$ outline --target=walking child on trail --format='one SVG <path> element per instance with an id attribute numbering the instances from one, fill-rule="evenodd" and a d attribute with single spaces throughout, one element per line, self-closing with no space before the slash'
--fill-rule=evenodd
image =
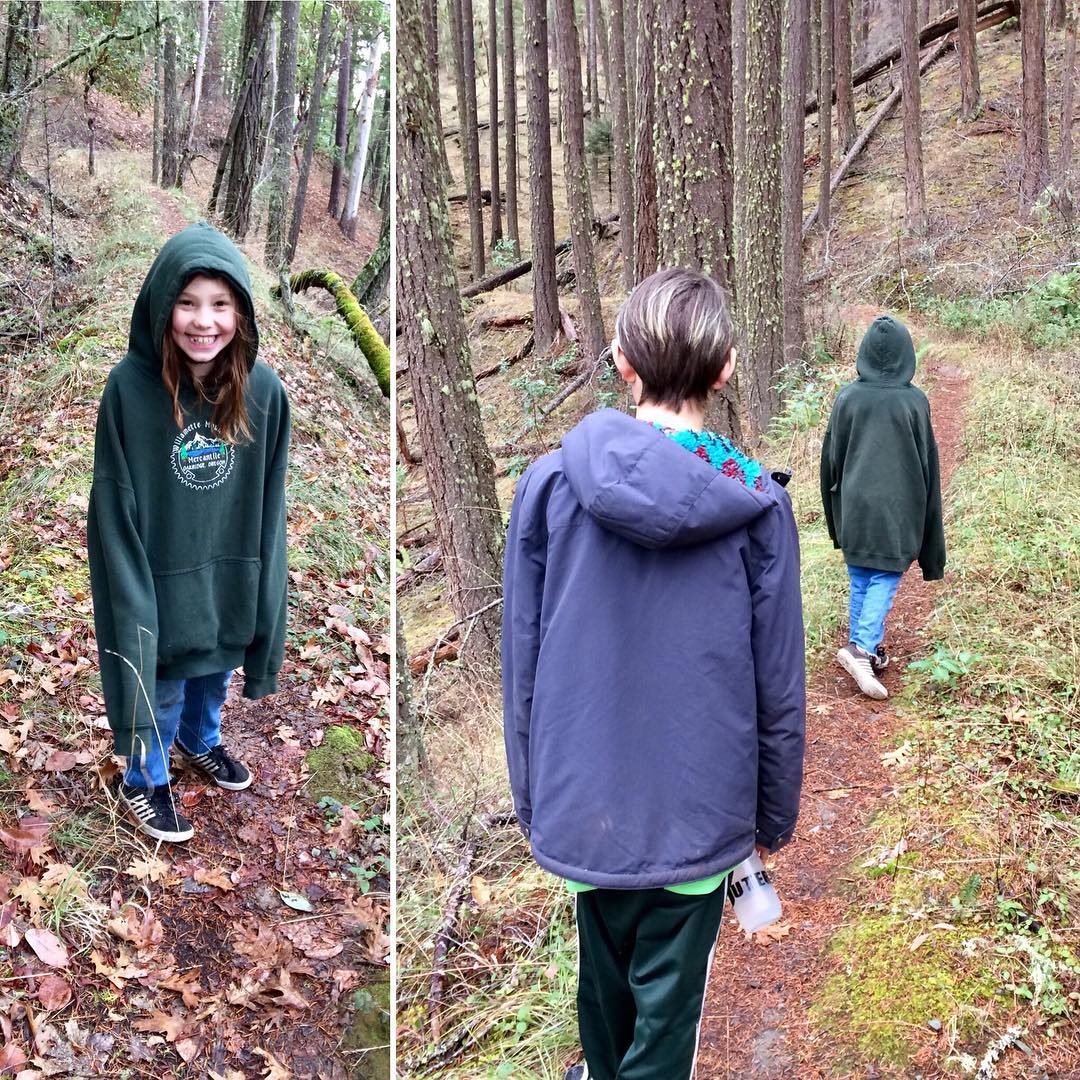
<path id="1" fill-rule="evenodd" d="M 876 318 L 860 344 L 856 365 L 859 378 L 843 387 L 835 401 L 822 447 L 820 473 L 821 494 L 830 538 L 843 553 L 850 579 L 849 642 L 837 652 L 837 659 L 867 696 L 881 700 L 889 696 L 878 676 L 890 660 L 883 646 L 886 620 L 904 571 L 917 559 L 926 581 L 943 579 L 946 558 L 938 454 L 926 394 L 910 383 L 917 365 L 914 347 L 907 327 L 891 316 L 883 315 Z"/>
<path id="2" fill-rule="evenodd" d="M 598 1080 L 685 1080 L 693 1074 L 706 982 L 722 914 L 728 872 L 754 851 L 773 853 L 792 837 L 798 810 L 804 747 L 804 649 L 797 532 L 788 495 L 765 470 L 720 436 L 703 430 L 707 394 L 730 379 L 736 361 L 725 294 L 715 281 L 697 272 L 667 269 L 641 282 L 620 310 L 612 350 L 616 368 L 633 389 L 637 418 L 607 408 L 586 418 L 563 438 L 561 448 L 535 462 L 519 481 L 510 518 L 505 564 L 502 660 L 506 752 L 516 813 L 539 864 L 567 881 L 576 898 L 579 950 L 578 1020 L 586 1062 L 566 1074 Z"/>
<path id="3" fill-rule="evenodd" d="M 170 784 L 169 753 L 228 791 L 250 786 L 252 773 L 221 743 L 221 712 L 232 670 L 244 667 L 244 697 L 256 699 L 275 692 L 283 655 L 287 607 L 285 482 L 290 425 L 289 405 L 279 378 L 257 358 L 258 337 L 249 279 L 240 253 L 225 236 L 204 222 L 187 227 L 164 245 L 146 277 L 133 310 L 127 355 L 110 373 L 99 410 L 88 522 L 88 553 L 102 684 L 116 752 L 128 759 L 117 793 L 141 831 L 160 841 L 187 841 L 195 830 L 177 808 Z"/>

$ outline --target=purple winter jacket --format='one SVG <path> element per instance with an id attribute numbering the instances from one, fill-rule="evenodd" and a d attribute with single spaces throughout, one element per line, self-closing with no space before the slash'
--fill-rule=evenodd
<path id="1" fill-rule="evenodd" d="M 805 675 L 797 532 L 788 495 L 766 475 L 762 492 L 750 490 L 647 424 L 614 410 L 591 414 L 563 438 L 561 448 L 534 462 L 517 485 L 506 544 L 502 649 L 505 743 L 515 810 L 539 864 L 559 876 L 605 888 L 647 888 L 693 881 L 724 871 L 748 856 L 755 841 L 775 851 L 791 838 L 798 812 L 804 749 Z"/>

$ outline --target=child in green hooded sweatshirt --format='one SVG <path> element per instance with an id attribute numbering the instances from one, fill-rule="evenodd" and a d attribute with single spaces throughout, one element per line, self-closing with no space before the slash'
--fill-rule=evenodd
<path id="1" fill-rule="evenodd" d="M 867 696 L 879 700 L 889 696 L 879 677 L 889 659 L 882 646 L 886 620 L 903 574 L 916 559 L 926 581 L 943 579 L 946 559 L 938 455 L 926 394 L 910 382 L 917 366 L 914 347 L 908 329 L 892 316 L 882 315 L 875 319 L 860 344 L 856 365 L 859 378 L 842 389 L 835 400 L 822 448 L 820 476 L 822 500 L 830 537 L 843 554 L 851 581 L 849 643 L 839 650 L 836 658 Z"/>
<path id="2" fill-rule="evenodd" d="M 172 800 L 169 753 L 225 790 L 242 790 L 252 783 L 252 773 L 221 744 L 221 710 L 233 668 L 244 667 L 244 697 L 256 699 L 275 692 L 284 649 L 287 592 L 285 484 L 290 424 L 288 400 L 278 377 L 257 359 L 258 337 L 249 279 L 240 253 L 225 236 L 204 222 L 186 227 L 163 246 L 144 281 L 133 310 L 127 355 L 110 373 L 99 410 L 88 521 L 88 554 L 102 684 L 116 752 L 128 759 L 117 793 L 140 830 L 159 841 L 187 841 L 195 831 Z"/>

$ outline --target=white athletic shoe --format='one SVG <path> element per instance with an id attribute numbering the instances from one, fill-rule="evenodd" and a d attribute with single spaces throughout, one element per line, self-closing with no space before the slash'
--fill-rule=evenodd
<path id="1" fill-rule="evenodd" d="M 888 698 L 888 691 L 875 675 L 873 662 L 874 656 L 853 643 L 849 643 L 837 652 L 836 657 L 840 664 L 855 680 L 861 692 L 872 699 L 881 700 Z"/>

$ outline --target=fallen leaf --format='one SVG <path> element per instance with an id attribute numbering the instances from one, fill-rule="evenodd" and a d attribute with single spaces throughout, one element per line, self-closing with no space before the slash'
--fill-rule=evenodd
<path id="1" fill-rule="evenodd" d="M 22 934 L 14 921 L 18 905 L 16 901 L 12 900 L 0 907 L 0 946 L 4 946 L 10 949 L 17 947 L 22 938 Z M 9 1038 L 10 1034 L 5 1032 L 5 1038 Z"/>
<path id="2" fill-rule="evenodd" d="M 293 909 L 306 912 L 314 912 L 314 907 L 308 899 L 302 894 L 295 892 L 279 890 L 279 894 L 283 903 Z"/>
<path id="3" fill-rule="evenodd" d="M 45 763 L 45 770 L 49 772 L 64 772 L 73 768 L 76 764 L 76 754 L 70 751 L 56 749 L 50 753 Z"/>
<path id="4" fill-rule="evenodd" d="M 867 860 L 862 864 L 862 868 L 870 868 L 875 867 L 883 869 L 896 862 L 902 854 L 906 852 L 908 846 L 906 838 L 902 838 L 890 849 L 883 849 L 877 856 Z"/>
<path id="5" fill-rule="evenodd" d="M 485 908 L 491 901 L 491 888 L 481 874 L 472 876 L 470 891 L 473 899 L 479 908 Z"/>
<path id="6" fill-rule="evenodd" d="M 49 831 L 51 824 L 47 819 L 34 816 L 29 816 L 19 819 L 17 826 L 12 829 L 0 829 L 0 840 L 10 851 L 26 851 L 43 843 Z"/>
<path id="7" fill-rule="evenodd" d="M 53 975 L 48 975 L 39 982 L 37 993 L 37 999 L 47 1011 L 56 1011 L 63 1008 L 70 1002 L 72 995 L 70 986 L 63 978 Z"/>
<path id="8" fill-rule="evenodd" d="M 66 947 L 49 931 L 31 926 L 25 933 L 25 939 L 39 959 L 44 963 L 52 967 L 66 967 L 69 962 Z"/>
<path id="9" fill-rule="evenodd" d="M 35 789 L 31 789 L 25 792 L 25 796 L 28 808 L 37 813 L 49 815 L 55 813 L 57 809 L 57 805 L 48 798 Z"/>
<path id="10" fill-rule="evenodd" d="M 912 952 L 917 951 L 919 947 L 927 941 L 930 937 L 930 933 L 921 933 L 912 941 L 908 948 Z"/>
<path id="11" fill-rule="evenodd" d="M 201 1047 L 201 1040 L 190 1038 L 183 1038 L 177 1040 L 175 1044 L 175 1050 L 185 1063 L 189 1063 L 197 1054 Z"/>
<path id="12" fill-rule="evenodd" d="M 155 1010 L 151 1016 L 143 1019 L 135 1020 L 132 1025 L 137 1030 L 147 1032 L 160 1032 L 165 1034 L 167 1042 L 174 1043 L 180 1037 L 188 1023 L 188 1018 Z"/>
<path id="13" fill-rule="evenodd" d="M 359 985 L 360 976 L 357 971 L 350 969 L 334 969 L 332 972 L 332 978 L 338 993 L 342 993 Z"/>
<path id="14" fill-rule="evenodd" d="M 254 1009 L 261 1007 L 275 1008 L 284 1005 L 292 1008 L 303 1009 L 309 1007 L 310 1002 L 292 987 L 291 974 L 287 968 L 281 968 L 274 974 L 256 970 L 244 973 L 239 984 L 231 986 L 226 992 L 226 1000 L 231 1004 Z"/>
<path id="15" fill-rule="evenodd" d="M 891 767 L 902 768 L 908 764 L 913 753 L 913 746 L 909 740 L 905 740 L 903 744 L 891 751 L 882 754 L 880 759 L 883 765 Z"/>
<path id="16" fill-rule="evenodd" d="M 266 1071 L 261 1080 L 291 1080 L 292 1074 L 285 1066 L 280 1063 L 272 1053 L 262 1048 L 255 1047 L 253 1053 L 266 1059 Z"/>
<path id="17" fill-rule="evenodd" d="M 157 986 L 181 993 L 184 1005 L 189 1008 L 194 1008 L 199 1004 L 200 996 L 204 993 L 204 989 L 198 980 L 198 976 L 192 971 L 184 975 L 176 975 L 158 982 Z"/>
<path id="18" fill-rule="evenodd" d="M 825 797 L 830 800 L 838 800 L 850 797 L 854 793 L 854 788 L 838 788 L 824 792 Z"/>
<path id="19" fill-rule="evenodd" d="M 169 874 L 170 866 L 163 860 L 154 856 L 134 859 L 124 873 L 138 880 L 156 882 L 163 879 Z"/>
<path id="20" fill-rule="evenodd" d="M 768 946 L 773 942 L 781 940 L 790 934 L 791 930 L 791 923 L 785 923 L 777 922 L 763 928 L 755 932 L 752 936 L 756 944 Z"/>
<path id="21" fill-rule="evenodd" d="M 133 943 L 140 952 L 160 943 L 163 936 L 163 928 L 151 909 L 142 910 L 138 906 L 129 903 L 123 905 L 117 914 L 107 922 L 108 929 L 119 938 Z"/>
<path id="22" fill-rule="evenodd" d="M 27 1057 L 20 1047 L 13 1043 L 7 1043 L 0 1051 L 0 1074 L 13 1072 L 27 1062 Z"/>
<path id="23" fill-rule="evenodd" d="M 227 871 L 221 868 L 197 868 L 194 872 L 193 877 L 196 882 L 211 885 L 226 891 L 230 891 L 236 888 Z"/>

